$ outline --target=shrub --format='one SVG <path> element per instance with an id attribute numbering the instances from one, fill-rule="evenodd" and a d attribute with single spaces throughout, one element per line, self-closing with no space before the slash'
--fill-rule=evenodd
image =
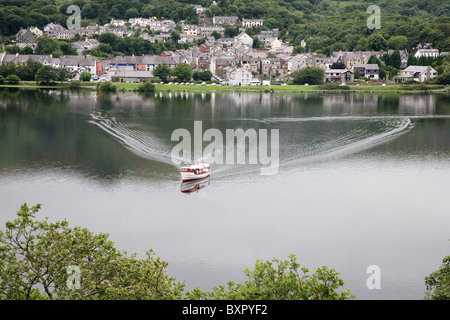
<path id="1" fill-rule="evenodd" d="M 140 83 L 137 90 L 141 93 L 149 93 L 154 92 L 155 88 L 155 85 L 152 83 L 145 80 L 141 83 Z"/>
<path id="2" fill-rule="evenodd" d="M 101 84 L 97 84 L 97 88 L 99 91 L 108 92 L 116 92 L 117 88 L 116 87 L 112 82 L 108 81 L 104 82 L 99 83 Z"/>
<path id="3" fill-rule="evenodd" d="M 20 79 L 17 75 L 11 74 L 6 77 L 6 82 L 9 84 L 18 84 L 20 80 Z"/>
<path id="4" fill-rule="evenodd" d="M 83 71 L 85 72 L 81 72 L 80 76 L 80 80 L 84 82 L 89 82 L 91 79 L 91 74 L 89 72 Z"/>
<path id="5" fill-rule="evenodd" d="M 69 87 L 71 88 L 69 89 L 79 89 L 81 86 L 81 82 L 76 80 L 71 82 Z"/>
<path id="6" fill-rule="evenodd" d="M 0 76 L 0 84 L 4 84 L 5 83 L 5 79 L 1 74 Z"/>

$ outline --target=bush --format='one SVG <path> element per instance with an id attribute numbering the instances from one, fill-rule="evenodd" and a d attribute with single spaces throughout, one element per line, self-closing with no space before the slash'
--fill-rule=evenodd
<path id="1" fill-rule="evenodd" d="M 16 75 L 12 74 L 6 77 L 6 82 L 9 84 L 18 84 L 20 80 L 20 78 Z"/>
<path id="2" fill-rule="evenodd" d="M 111 82 L 109 81 L 105 81 L 107 82 L 102 82 L 98 84 L 97 83 L 97 88 L 99 91 L 108 92 L 116 92 L 117 90 L 116 86 Z"/>
<path id="3" fill-rule="evenodd" d="M 140 83 L 137 90 L 141 93 L 149 93 L 154 92 L 155 88 L 155 85 L 152 83 L 145 80 L 141 83 Z"/>
<path id="4" fill-rule="evenodd" d="M 81 82 L 76 80 L 71 82 L 69 87 L 71 88 L 69 89 L 79 89 L 81 86 Z"/>
<path id="5" fill-rule="evenodd" d="M 440 75 L 436 78 L 436 82 L 437 84 L 446 85 L 450 84 L 450 72 L 446 72 Z"/>
<path id="6" fill-rule="evenodd" d="M 4 84 L 5 83 L 5 79 L 1 74 L 0 76 L 0 84 Z"/>
<path id="7" fill-rule="evenodd" d="M 81 72 L 80 76 L 80 80 L 84 82 L 89 82 L 91 79 L 91 74 L 89 72 L 83 71 L 85 72 Z"/>

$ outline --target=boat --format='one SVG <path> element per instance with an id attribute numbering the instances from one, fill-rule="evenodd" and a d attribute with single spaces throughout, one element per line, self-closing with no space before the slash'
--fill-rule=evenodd
<path id="1" fill-rule="evenodd" d="M 187 165 L 182 167 L 180 171 L 182 178 L 183 182 L 185 181 L 201 179 L 205 178 L 209 176 L 210 176 L 211 170 L 209 164 L 196 162 L 198 163 L 194 165 Z"/>

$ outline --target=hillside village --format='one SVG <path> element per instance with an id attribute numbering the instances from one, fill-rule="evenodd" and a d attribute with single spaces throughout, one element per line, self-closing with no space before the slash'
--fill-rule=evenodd
<path id="1" fill-rule="evenodd" d="M 279 40 L 279 29 L 261 30 L 255 35 L 260 44 L 258 48 L 254 48 L 254 39 L 246 33 L 246 28 L 261 28 L 265 25 L 262 19 L 240 19 L 235 16 L 215 16 L 211 19 L 204 16 L 204 8 L 198 5 L 193 7 L 198 16 L 198 24 L 194 25 L 180 22 L 178 27 L 180 31 L 178 43 L 202 43 L 188 48 L 162 52 L 158 55 L 128 56 L 123 55 L 101 59 L 89 55 L 90 51 L 101 45 L 96 36 L 106 33 L 111 33 L 118 37 L 128 37 L 138 34 L 143 39 L 153 43 L 172 40 L 171 30 L 177 28 L 177 24 L 171 20 L 154 18 L 132 18 L 127 21 L 113 19 L 104 26 L 88 26 L 76 29 L 68 29 L 59 24 L 49 23 L 41 30 L 35 27 L 20 30 L 17 34 L 15 46 L 21 48 L 30 47 L 34 53 L 26 54 L 0 53 L 0 64 L 11 63 L 25 63 L 29 58 L 56 67 L 63 67 L 71 72 L 73 79 L 79 79 L 80 72 L 87 71 L 92 75 L 92 79 L 123 82 L 137 82 L 154 79 L 153 71 L 159 65 L 165 64 L 172 69 L 181 63 L 186 63 L 195 71 L 211 71 L 213 79 L 225 84 L 245 86 L 256 84 L 260 84 L 264 81 L 281 82 L 288 80 L 293 72 L 308 66 L 320 67 L 324 70 L 325 76 L 323 81 L 327 83 L 352 83 L 359 77 L 371 81 L 381 81 L 380 72 L 378 64 L 368 63 L 371 56 L 379 57 L 393 54 L 394 50 L 380 51 L 334 52 L 328 57 L 310 52 L 294 53 L 294 46 Z M 399 72 L 392 80 L 403 81 L 411 80 L 421 82 L 436 78 L 438 74 L 436 70 L 429 66 L 407 66 L 409 54 L 406 50 L 400 50 L 401 66 Z M 79 55 L 55 57 L 51 55 L 40 55 L 34 54 L 37 47 L 37 39 L 42 36 L 68 40 L 79 39 L 70 43 Z M 416 50 L 414 57 L 419 58 L 423 56 L 436 58 L 447 54 L 425 44 Z M 225 27 L 237 28 L 240 33 L 233 37 L 226 37 Z M 302 47 L 306 47 L 306 43 L 302 40 Z"/>

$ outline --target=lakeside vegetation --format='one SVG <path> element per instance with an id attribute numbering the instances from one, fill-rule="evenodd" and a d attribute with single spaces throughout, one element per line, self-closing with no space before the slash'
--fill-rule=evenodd
<path id="1" fill-rule="evenodd" d="M 440 85 L 410 84 L 403 85 L 401 84 L 388 84 L 384 85 L 378 84 L 373 84 L 359 85 L 354 84 L 342 86 L 336 85 L 282 85 L 260 86 L 235 86 L 210 84 L 198 85 L 154 84 L 147 89 L 139 89 L 142 84 L 138 83 L 93 82 L 76 82 L 76 86 L 72 82 L 56 83 L 52 85 L 45 85 L 34 82 L 26 81 L 22 81 L 17 84 L 0 84 L 0 88 L 47 89 L 69 89 L 98 90 L 102 83 L 106 83 L 107 90 L 99 90 L 112 92 L 123 91 L 149 92 L 160 91 L 210 92 L 228 92 L 233 92 L 237 91 L 265 93 L 276 92 L 292 93 L 301 92 L 386 92 L 422 93 L 424 92 L 435 93 L 448 93 L 450 89 L 446 86 Z"/>

